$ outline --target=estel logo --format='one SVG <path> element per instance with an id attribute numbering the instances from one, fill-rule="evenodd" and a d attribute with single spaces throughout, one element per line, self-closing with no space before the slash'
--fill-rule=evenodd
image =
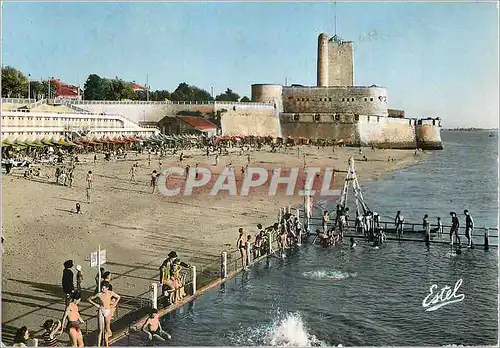
<path id="1" fill-rule="evenodd" d="M 208 168 L 200 167 L 184 169 L 180 167 L 169 167 L 158 176 L 157 184 L 159 193 L 169 197 L 181 195 L 186 196 L 207 193 L 212 196 L 220 194 L 228 194 L 234 196 L 247 196 L 252 192 L 261 192 L 266 191 L 270 197 L 283 193 L 288 196 L 298 195 L 303 196 L 339 196 L 342 191 L 331 189 L 334 178 L 334 168 L 311 167 L 301 168 L 274 168 L 268 169 L 260 167 L 250 167 L 242 168 L 241 172 L 236 173 L 235 168 L 225 167 L 220 173 L 216 173 Z"/>

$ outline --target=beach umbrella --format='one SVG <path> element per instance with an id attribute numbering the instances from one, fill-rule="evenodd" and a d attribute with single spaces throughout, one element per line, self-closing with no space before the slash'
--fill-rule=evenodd
<path id="1" fill-rule="evenodd" d="M 48 145 L 53 145 L 51 140 L 50 140 L 46 137 L 44 137 L 41 141 L 43 144 Z"/>
<path id="2" fill-rule="evenodd" d="M 32 143 L 38 146 L 39 147 L 45 147 L 46 145 L 42 143 L 40 139 L 37 139 Z"/>
<path id="3" fill-rule="evenodd" d="M 5 138 L 2 142 L 2 146 L 11 146 L 14 144 L 7 138 Z"/>

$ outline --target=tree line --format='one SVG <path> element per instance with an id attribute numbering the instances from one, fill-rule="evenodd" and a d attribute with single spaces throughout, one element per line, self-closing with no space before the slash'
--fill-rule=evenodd
<path id="1" fill-rule="evenodd" d="M 86 80 L 83 91 L 83 98 L 86 100 L 110 100 L 114 101 L 125 100 L 138 100 L 143 101 L 147 100 L 148 96 L 146 91 L 134 91 L 131 83 L 116 77 L 114 79 L 104 78 L 96 74 L 90 74 Z M 29 97 L 34 99 L 45 98 L 54 98 L 56 86 L 55 81 L 51 81 L 49 87 L 49 81 L 33 81 L 20 71 L 10 66 L 2 67 L 2 97 L 23 98 L 28 98 L 28 90 L 30 94 Z M 149 101 L 163 101 L 167 100 L 174 101 L 214 101 L 250 102 L 249 98 L 245 96 L 241 97 L 231 89 L 227 88 L 225 92 L 217 95 L 214 99 L 209 92 L 201 88 L 182 82 L 178 86 L 172 93 L 167 90 L 155 90 L 149 92 Z"/>

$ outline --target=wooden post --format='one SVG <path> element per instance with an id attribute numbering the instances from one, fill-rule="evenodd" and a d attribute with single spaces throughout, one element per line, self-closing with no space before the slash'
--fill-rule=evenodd
<path id="1" fill-rule="evenodd" d="M 152 283 L 151 284 L 151 293 L 152 307 L 153 309 L 157 309 L 158 308 L 157 304 L 158 294 L 158 283 L 154 282 Z"/>
<path id="2" fill-rule="evenodd" d="M 221 257 L 221 273 L 220 275 L 222 279 L 225 279 L 227 276 L 227 252 L 222 252 Z"/>
<path id="3" fill-rule="evenodd" d="M 192 266 L 192 289 L 193 287 L 192 293 L 193 291 L 192 295 L 195 295 L 196 293 L 196 286 L 197 286 L 196 282 L 197 278 L 196 271 L 196 266 Z"/>

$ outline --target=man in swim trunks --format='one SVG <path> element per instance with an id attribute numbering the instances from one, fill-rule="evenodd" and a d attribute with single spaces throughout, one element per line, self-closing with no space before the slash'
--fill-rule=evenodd
<path id="1" fill-rule="evenodd" d="M 246 252 L 246 235 L 243 229 L 244 228 L 239 228 L 239 237 L 237 241 L 237 248 L 240 252 L 240 253 L 242 260 L 242 266 L 245 271 L 247 268 L 246 259 L 247 261 Z"/>
<path id="2" fill-rule="evenodd" d="M 456 242 L 460 249 L 461 246 L 461 243 L 460 238 L 458 233 L 459 231 L 460 223 L 458 218 L 455 212 L 450 212 L 450 214 L 452 218 L 452 225 L 450 229 L 450 244 L 453 245 L 453 234 L 455 234 Z"/>
<path id="3" fill-rule="evenodd" d="M 108 347 L 109 345 L 109 339 L 112 335 L 110 324 L 112 312 L 112 308 L 116 307 L 120 299 L 120 296 L 112 291 L 109 290 L 109 283 L 105 281 L 101 283 L 101 291 L 97 294 L 90 297 L 88 301 L 93 305 L 99 309 L 99 330 L 98 346 L 100 346 L 102 334 L 103 327 L 105 327 L 105 332 L 104 336 L 105 342 L 105 346 Z M 96 303 L 92 300 L 99 298 L 101 304 Z M 112 303 L 112 299 L 116 300 Z"/>
<path id="4" fill-rule="evenodd" d="M 84 345 L 82 333 L 80 328 L 80 324 L 86 323 L 81 317 L 79 313 L 78 305 L 81 299 L 81 293 L 77 291 L 71 295 L 71 301 L 66 308 L 62 321 L 61 330 L 60 335 L 62 333 L 67 319 L 67 325 L 66 329 L 71 339 L 72 346 L 84 347 Z"/>
<path id="5" fill-rule="evenodd" d="M 466 216 L 465 223 L 466 227 L 465 231 L 465 235 L 468 240 L 468 244 L 467 246 L 468 248 L 472 248 L 472 234 L 474 226 L 474 223 L 472 218 L 468 210 L 464 210 L 464 215 Z"/>

